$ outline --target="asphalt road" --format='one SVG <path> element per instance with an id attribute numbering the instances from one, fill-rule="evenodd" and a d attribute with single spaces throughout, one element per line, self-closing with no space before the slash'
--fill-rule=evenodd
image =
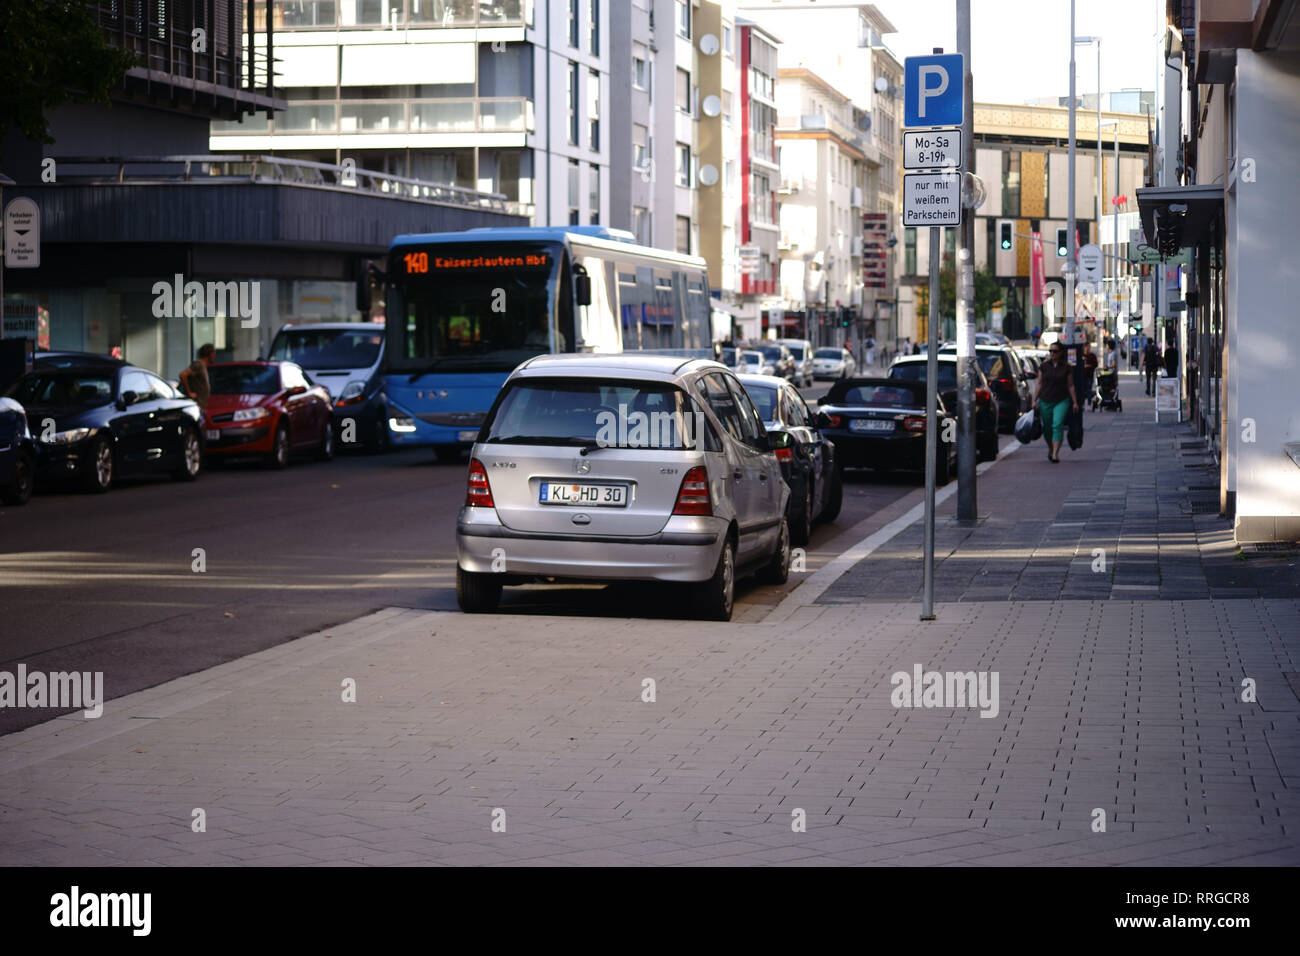
<path id="1" fill-rule="evenodd" d="M 455 516 L 464 498 L 465 466 L 438 465 L 424 449 L 376 457 L 348 454 L 324 464 L 303 458 L 281 473 L 239 463 L 206 472 L 192 485 L 163 478 L 124 482 L 103 496 L 41 489 L 24 508 L 0 507 L 0 669 L 103 671 L 108 700 L 225 662 L 388 606 L 454 610 Z M 646 585 L 586 587 L 536 585 L 505 590 L 504 613 L 673 617 L 685 606 L 676 590 Z M 844 510 L 834 524 L 818 527 L 807 552 L 810 572 L 854 542 L 841 533 L 917 486 L 913 479 L 851 473 L 846 481 Z M 738 586 L 737 615 L 752 604 L 774 604 L 800 581 L 797 574 L 781 589 L 743 581 Z M 0 734 L 49 719 L 52 710 L 0 709 Z M 196 571 L 196 549 L 202 549 L 203 571 Z M 806 391 L 811 398 L 825 392 L 825 384 Z"/>

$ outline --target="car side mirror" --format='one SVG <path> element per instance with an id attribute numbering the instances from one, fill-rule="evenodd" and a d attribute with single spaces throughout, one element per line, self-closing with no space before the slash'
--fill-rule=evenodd
<path id="1" fill-rule="evenodd" d="M 1037 372 L 1033 370 L 1026 370 L 1023 375 L 1026 380 L 1031 379 L 1035 379 L 1037 376 Z"/>
<path id="2" fill-rule="evenodd" d="M 791 455 L 796 442 L 794 436 L 787 430 L 777 428 L 766 432 L 765 437 L 767 444 L 766 450 L 770 450 L 776 452 L 778 459 L 788 459 Z"/>
<path id="3" fill-rule="evenodd" d="M 136 403 L 140 398 L 139 394 L 131 390 L 127 390 L 122 393 L 119 402 L 119 407 L 124 408 Z"/>

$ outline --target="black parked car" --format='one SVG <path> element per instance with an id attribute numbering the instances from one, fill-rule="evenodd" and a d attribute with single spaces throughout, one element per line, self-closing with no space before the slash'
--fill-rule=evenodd
<path id="1" fill-rule="evenodd" d="M 975 382 L 975 423 L 977 459 L 982 461 L 996 459 L 998 451 L 999 403 L 977 361 L 974 368 Z M 954 354 L 940 352 L 937 356 L 939 397 L 945 406 L 955 415 L 958 408 L 956 358 Z M 889 378 L 925 383 L 927 358 L 923 356 L 901 356 L 893 362 L 887 374 Z"/>
<path id="2" fill-rule="evenodd" d="M 33 489 L 36 464 L 36 448 L 30 433 L 25 412 L 21 404 L 11 399 L 0 397 L 0 501 L 12 505 L 23 505 L 29 499 Z"/>
<path id="3" fill-rule="evenodd" d="M 838 516 L 842 505 L 842 488 L 835 447 L 821 432 L 812 413 L 795 387 L 784 379 L 771 376 L 742 375 L 738 376 L 762 416 L 786 482 L 791 491 L 787 513 L 792 543 L 799 545 L 807 545 L 814 522 L 830 522 Z"/>
<path id="4" fill-rule="evenodd" d="M 882 471 L 903 470 L 924 472 L 926 448 L 926 383 L 889 378 L 853 378 L 837 382 L 820 405 L 818 420 L 824 434 L 834 441 L 842 467 L 871 468 Z M 939 442 L 936 460 L 936 482 L 942 486 L 955 472 L 957 463 L 956 420 L 940 398 L 937 405 L 936 432 L 932 439 L 938 441 L 946 435 L 953 435 L 953 440 Z"/>
<path id="5" fill-rule="evenodd" d="M 1006 433 L 1012 433 L 1017 419 L 1032 407 L 1031 375 L 1027 374 L 1015 349 L 1007 346 L 977 344 L 975 349 L 977 362 L 988 381 L 988 386 L 997 397 L 999 406 L 999 430 Z M 941 348 L 939 355 L 955 354 L 955 346 Z"/>
<path id="6" fill-rule="evenodd" d="M 42 478 L 75 480 L 88 491 L 106 492 L 118 476 L 163 471 L 180 480 L 194 480 L 202 466 L 199 406 L 154 374 L 137 367 L 103 362 L 49 366 L 38 361 L 37 367 L 12 386 L 8 394 L 25 406 L 37 443 L 37 472 Z"/>

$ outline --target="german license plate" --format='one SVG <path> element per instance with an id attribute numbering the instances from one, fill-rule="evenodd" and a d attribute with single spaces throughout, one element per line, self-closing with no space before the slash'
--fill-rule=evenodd
<path id="1" fill-rule="evenodd" d="M 218 441 L 221 435 L 220 430 L 212 429 L 208 429 L 204 431 L 204 437 L 206 441 Z"/>
<path id="2" fill-rule="evenodd" d="M 628 485 L 609 485 L 576 483 L 542 482 L 539 491 L 539 504 L 597 507 L 626 507 Z"/>
<path id="3" fill-rule="evenodd" d="M 458 432 L 458 441 L 465 442 L 473 442 L 477 440 L 478 434 L 478 430 L 462 430 Z"/>
<path id="4" fill-rule="evenodd" d="M 858 419 L 854 419 L 850 421 L 850 430 L 860 432 L 880 432 L 893 431 L 895 424 L 892 420 Z"/>

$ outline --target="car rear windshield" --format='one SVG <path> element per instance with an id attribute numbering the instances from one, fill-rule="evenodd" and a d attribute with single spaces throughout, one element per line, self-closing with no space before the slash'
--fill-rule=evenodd
<path id="1" fill-rule="evenodd" d="M 828 403 L 839 405 L 847 405 L 908 407 L 913 408 L 924 403 L 924 396 L 920 389 L 901 384 L 895 385 L 865 384 L 861 385 L 847 385 L 840 389 L 833 388 L 828 396 Z"/>
<path id="2" fill-rule="evenodd" d="M 378 358 L 384 339 L 384 327 L 375 325 L 367 325 L 352 329 L 317 329 L 287 328 L 279 331 L 269 357 L 274 360 L 294 362 L 304 369 L 361 369 L 373 365 Z"/>
<path id="3" fill-rule="evenodd" d="M 747 351 L 742 353 L 743 362 L 752 363 L 761 363 L 764 357 L 762 353 L 755 351 Z"/>
<path id="4" fill-rule="evenodd" d="M 211 366 L 208 370 L 211 393 L 221 395 L 256 394 L 274 394 L 280 390 L 280 376 L 278 366 Z"/>
<path id="5" fill-rule="evenodd" d="M 93 373 L 53 372 L 49 373 L 32 373 L 22 378 L 10 392 L 10 396 L 24 406 L 47 406 L 96 407 L 110 403 L 114 399 L 115 373 L 105 374 Z"/>
<path id="6" fill-rule="evenodd" d="M 814 357 L 820 359 L 827 359 L 838 360 L 843 357 L 840 349 L 830 348 L 821 348 L 814 351 Z"/>
<path id="7" fill-rule="evenodd" d="M 514 381 L 496 409 L 489 427 L 487 443 L 643 448 L 678 450 L 694 447 L 695 408 L 683 391 L 667 383 L 617 380 L 572 380 L 531 379 Z"/>
<path id="8" fill-rule="evenodd" d="M 895 379 L 924 382 L 926 378 L 927 363 L 923 362 L 910 362 L 893 366 L 889 369 L 888 378 Z M 957 388 L 956 377 L 956 363 L 939 361 L 938 366 L 938 383 L 940 390 Z"/>
<path id="9" fill-rule="evenodd" d="M 775 361 L 781 359 L 781 347 L 777 346 L 761 347 L 759 351 L 767 358 Z"/>
<path id="10" fill-rule="evenodd" d="M 801 345 L 792 344 L 787 346 L 795 359 L 802 360 L 804 357 L 804 347 Z"/>
<path id="11" fill-rule="evenodd" d="M 772 422 L 776 420 L 777 389 L 751 384 L 745 384 L 745 389 L 757 408 L 764 422 Z"/>

